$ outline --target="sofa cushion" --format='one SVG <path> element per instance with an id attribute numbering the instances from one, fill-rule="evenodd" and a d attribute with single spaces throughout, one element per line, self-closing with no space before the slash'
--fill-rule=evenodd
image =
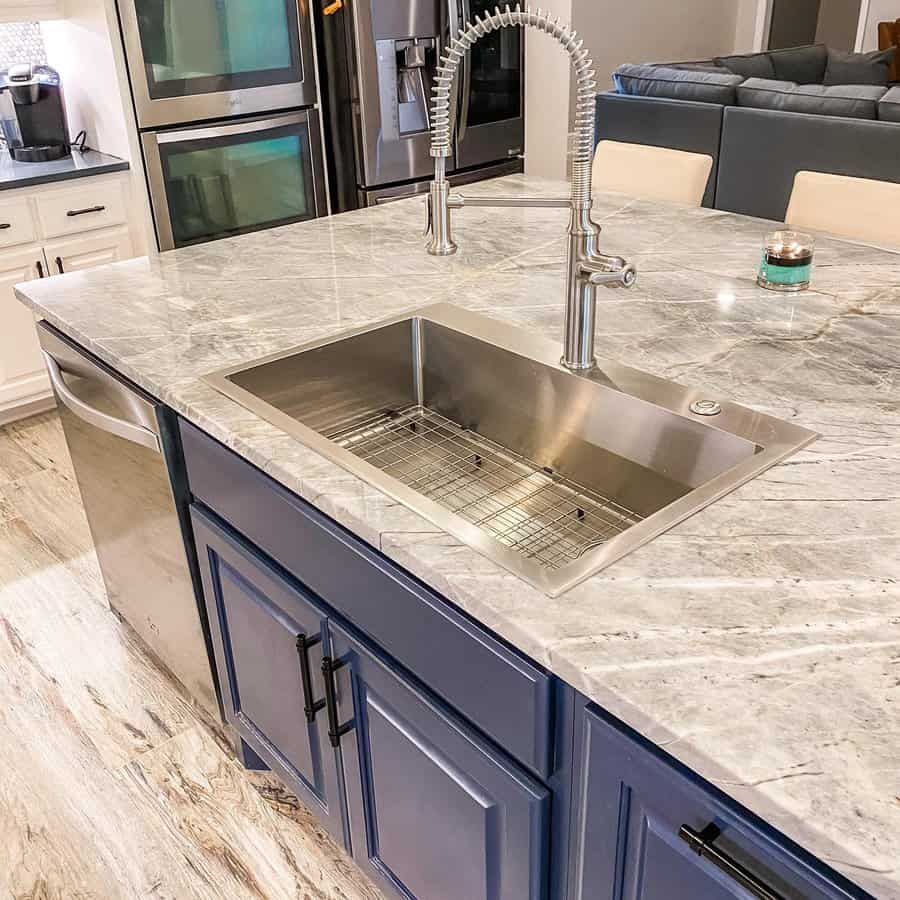
<path id="1" fill-rule="evenodd" d="M 768 54 L 773 66 L 776 80 L 789 81 L 799 84 L 823 84 L 828 59 L 827 48 L 823 45 L 818 44 L 781 50 L 771 51 Z"/>
<path id="2" fill-rule="evenodd" d="M 732 105 L 736 102 L 735 88 L 745 79 L 727 71 L 700 71 L 648 64 L 625 64 L 618 67 L 613 75 L 617 91 L 624 94 L 667 98 Z"/>
<path id="3" fill-rule="evenodd" d="M 892 48 L 885 50 L 866 53 L 848 53 L 832 49 L 828 49 L 828 58 L 824 81 L 825 85 L 865 84 L 887 86 L 896 48 Z"/>
<path id="4" fill-rule="evenodd" d="M 829 86 L 814 84 L 794 84 L 789 82 L 760 79 L 749 79 L 737 88 L 737 106 L 829 116 L 838 116 L 863 119 L 876 119 L 878 102 L 886 92 L 884 87 L 869 85 L 845 85 Z"/>
<path id="5" fill-rule="evenodd" d="M 715 63 L 726 68 L 732 72 L 747 78 L 763 78 L 772 79 L 776 78 L 774 67 L 770 56 L 765 52 L 745 55 L 737 55 L 725 57 L 716 57 Z"/>
<path id="6" fill-rule="evenodd" d="M 889 89 L 884 95 L 878 103 L 877 110 L 877 115 L 880 120 L 894 122 L 900 122 L 900 85 Z"/>

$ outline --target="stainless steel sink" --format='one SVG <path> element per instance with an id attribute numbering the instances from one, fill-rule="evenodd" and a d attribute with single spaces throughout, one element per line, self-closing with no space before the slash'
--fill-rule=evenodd
<path id="1" fill-rule="evenodd" d="M 577 376 L 560 365 L 558 344 L 489 318 L 443 303 L 403 316 L 206 376 L 212 386 L 370 483 L 493 560 L 553 596 L 560 593 L 678 523 L 815 439 L 814 432 L 610 361 L 599 360 L 597 369 Z"/>

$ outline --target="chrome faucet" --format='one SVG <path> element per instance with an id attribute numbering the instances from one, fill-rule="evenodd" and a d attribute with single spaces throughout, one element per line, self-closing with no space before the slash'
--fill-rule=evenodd
<path id="1" fill-rule="evenodd" d="M 571 214 L 568 232 L 567 287 L 563 365 L 574 371 L 590 370 L 595 366 L 594 337 L 597 285 L 630 287 L 636 281 L 636 268 L 621 258 L 601 254 L 598 248 L 600 228 L 592 219 L 591 174 L 594 144 L 596 84 L 592 61 L 582 42 L 570 28 L 540 9 L 506 7 L 502 10 L 497 6 L 493 13 L 468 23 L 451 42 L 437 72 L 433 94 L 431 154 L 435 161 L 435 178 L 431 185 L 428 200 L 430 238 L 427 252 L 440 256 L 451 255 L 458 250 L 451 233 L 451 210 L 467 207 L 570 207 Z M 451 193 L 446 174 L 446 158 L 452 155 L 451 99 L 460 62 L 478 40 L 493 31 L 510 26 L 533 27 L 556 38 L 569 53 L 576 76 L 577 94 L 571 196 L 564 198 L 475 197 Z"/>

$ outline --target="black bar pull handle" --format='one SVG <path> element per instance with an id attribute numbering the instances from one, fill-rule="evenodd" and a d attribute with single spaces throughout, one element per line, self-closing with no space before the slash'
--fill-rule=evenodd
<path id="1" fill-rule="evenodd" d="M 64 274 L 64 268 L 62 259 L 59 255 L 55 259 L 55 261 L 59 274 Z"/>
<path id="2" fill-rule="evenodd" d="M 299 658 L 301 678 L 304 702 L 304 711 L 308 722 L 313 723 L 319 710 L 323 709 L 326 703 L 325 699 L 313 700 L 313 693 L 311 671 L 309 656 L 309 649 L 321 642 L 321 636 L 310 637 L 303 633 L 299 633 L 296 638 L 296 646 Z"/>
<path id="3" fill-rule="evenodd" d="M 36 268 L 40 279 L 45 277 L 44 268 L 42 263 L 39 259 L 36 263 Z"/>
<path id="4" fill-rule="evenodd" d="M 330 744 L 335 748 L 339 747 L 342 736 L 354 728 L 353 720 L 340 726 L 338 720 L 337 698 L 334 674 L 347 663 L 343 660 L 337 662 L 329 656 L 324 656 L 322 660 L 322 669 L 325 686 L 325 695 L 328 718 Z"/>
<path id="5" fill-rule="evenodd" d="M 102 212 L 106 209 L 105 205 L 98 205 L 90 207 L 67 211 L 67 217 L 75 217 L 87 214 Z"/>
<path id="6" fill-rule="evenodd" d="M 713 842 L 721 835 L 721 829 L 712 822 L 699 832 L 686 825 L 681 825 L 678 836 L 687 843 L 691 850 L 709 861 L 759 900 L 788 900 L 783 895 L 768 886 L 749 870 L 726 853 L 715 847 Z"/>
<path id="7" fill-rule="evenodd" d="M 12 227 L 11 223 L 0 223 L 0 230 L 7 230 L 11 228 Z"/>

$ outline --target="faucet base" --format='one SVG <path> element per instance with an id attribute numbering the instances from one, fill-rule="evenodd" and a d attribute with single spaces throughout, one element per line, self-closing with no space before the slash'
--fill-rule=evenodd
<path id="1" fill-rule="evenodd" d="M 589 372 L 597 367 L 597 362 L 596 358 L 592 358 L 588 363 L 569 363 L 564 356 L 560 358 L 560 365 L 572 372 L 579 373 Z"/>
<path id="2" fill-rule="evenodd" d="M 440 243 L 433 240 L 427 245 L 427 251 L 430 255 L 443 257 L 453 255 L 457 252 L 458 246 L 455 242 L 451 241 Z"/>

